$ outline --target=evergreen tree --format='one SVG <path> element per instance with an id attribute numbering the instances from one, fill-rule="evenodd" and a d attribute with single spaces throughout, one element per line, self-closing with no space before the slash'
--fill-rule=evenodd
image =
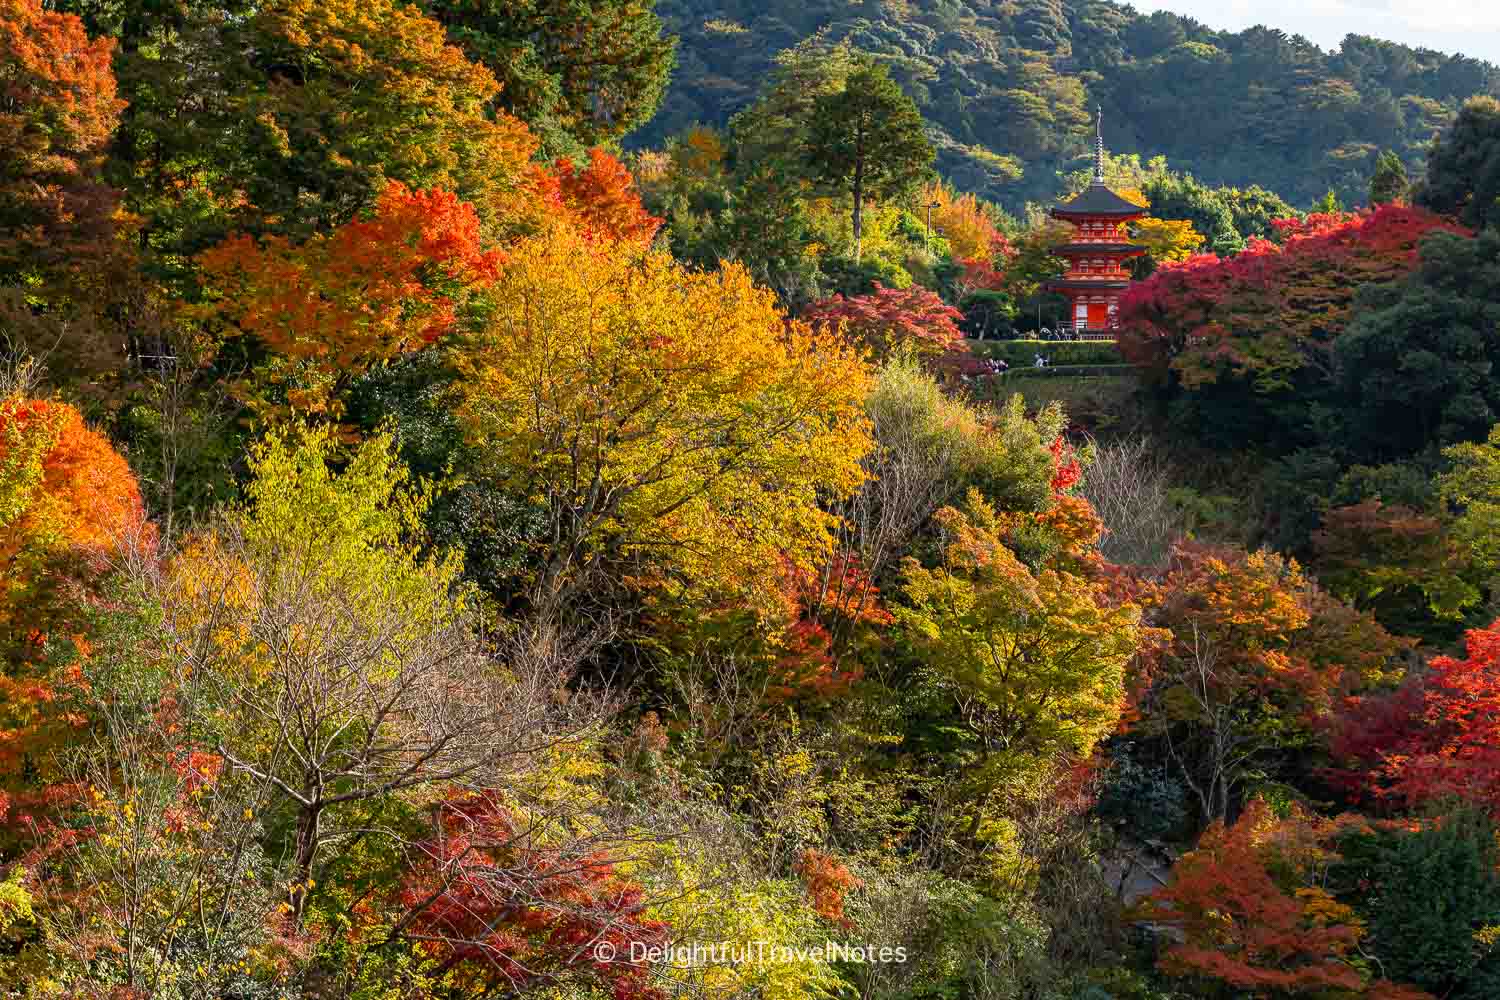
<path id="1" fill-rule="evenodd" d="M 916 105 L 890 77 L 885 67 L 867 59 L 847 78 L 842 89 L 825 95 L 814 102 L 805 155 L 814 181 L 851 195 L 855 262 L 859 261 L 862 231 L 862 211 L 865 199 L 898 197 L 909 192 L 929 173 L 935 153 Z"/>
<path id="2" fill-rule="evenodd" d="M 490 68 L 502 85 L 499 104 L 536 130 L 551 153 L 577 152 L 578 147 L 613 142 L 649 120 L 656 111 L 674 64 L 676 39 L 665 34 L 651 2 L 635 0 L 431 0 L 424 6 L 448 28 L 449 37 L 472 59 Z"/>
<path id="3" fill-rule="evenodd" d="M 1313 204 L 1310 212 L 1321 214 L 1335 214 L 1343 211 L 1344 207 L 1335 190 L 1329 188 L 1323 197 Z"/>
<path id="4" fill-rule="evenodd" d="M 1418 203 L 1439 212 L 1456 216 L 1475 229 L 1500 221 L 1500 102 L 1491 97 L 1474 97 L 1465 104 L 1449 130 L 1436 141 L 1429 151 L 1426 182 L 1418 196 Z"/>
<path id="5" fill-rule="evenodd" d="M 1386 150 L 1378 157 L 1369 190 L 1369 202 L 1371 206 L 1388 203 L 1404 201 L 1407 197 L 1410 185 L 1405 168 L 1400 159 L 1392 150 Z"/>

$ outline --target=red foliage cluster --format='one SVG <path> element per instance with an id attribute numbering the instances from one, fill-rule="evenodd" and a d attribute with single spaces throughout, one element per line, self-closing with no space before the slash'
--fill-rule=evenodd
<path id="1" fill-rule="evenodd" d="M 815 326 L 840 330 L 884 356 L 900 348 L 910 348 L 922 355 L 939 355 L 954 349 L 964 339 L 957 324 L 963 317 L 961 312 L 945 303 L 936 293 L 916 285 L 903 289 L 886 288 L 877 283 L 872 294 L 846 298 L 839 294 L 812 304 L 804 313 L 804 319 Z"/>
<path id="2" fill-rule="evenodd" d="M 1283 228 L 1284 244 L 1258 240 L 1236 257 L 1222 260 L 1212 255 L 1197 255 L 1178 265 L 1160 269 L 1147 280 L 1130 287 L 1120 302 L 1120 348 L 1126 359 L 1162 380 L 1172 371 L 1188 387 L 1212 382 L 1227 374 L 1251 379 L 1262 392 L 1289 387 L 1292 376 L 1307 366 L 1326 368 L 1331 342 L 1347 322 L 1356 290 L 1365 283 L 1392 281 L 1416 268 L 1418 243 L 1428 232 L 1441 231 L 1467 234 L 1467 230 L 1423 210 L 1393 203 L 1353 216 L 1320 216 Z"/>
<path id="3" fill-rule="evenodd" d="M 632 943 L 649 948 L 666 942 L 667 925 L 646 917 L 641 887 L 615 873 L 613 861 L 601 854 L 561 850 L 535 842 L 533 833 L 508 810 L 497 793 L 488 792 L 446 802 L 438 809 L 436 836 L 420 846 L 411 871 L 398 891 L 399 902 L 411 912 L 404 932 L 446 971 L 471 979 L 476 988 L 507 992 L 544 984 L 566 974 L 589 973 L 608 986 L 616 1000 L 655 1000 L 662 994 L 649 984 L 647 967 L 630 961 Z"/>
<path id="4" fill-rule="evenodd" d="M 1320 874 L 1335 857 L 1328 845 L 1340 832 L 1363 822 L 1355 816 L 1320 822 L 1295 811 L 1289 819 L 1279 821 L 1262 801 L 1255 799 L 1232 827 L 1216 821 L 1203 834 L 1195 850 L 1183 856 L 1174 868 L 1171 884 L 1152 893 L 1139 907 L 1141 917 L 1177 928 L 1182 938 L 1165 952 L 1160 965 L 1172 974 L 1201 976 L 1256 993 L 1323 995 L 1331 991 L 1368 1000 L 1431 1000 L 1428 994 L 1413 988 L 1367 978 L 1357 951 L 1365 930 L 1353 911 L 1319 888 Z"/>
<path id="5" fill-rule="evenodd" d="M 857 626 L 887 626 L 893 619 L 880 604 L 880 592 L 855 555 L 835 555 L 818 573 L 787 563 L 786 602 L 793 621 L 783 637 L 783 653 L 776 659 L 774 681 L 767 694 L 780 701 L 810 698 L 827 699 L 845 692 L 864 675 L 860 666 L 845 670 L 834 653 L 834 632 L 844 635 Z"/>
<path id="6" fill-rule="evenodd" d="M 845 930 L 853 930 L 855 925 L 845 912 L 846 893 L 863 885 L 840 860 L 832 856 L 814 849 L 805 849 L 794 866 L 796 871 L 803 881 L 815 912 L 825 920 Z"/>
<path id="7" fill-rule="evenodd" d="M 1059 435 L 1048 448 L 1053 457 L 1054 469 L 1050 482 L 1050 488 L 1055 496 L 1061 496 L 1072 490 L 1082 479 L 1082 468 L 1070 444 Z"/>
<path id="8" fill-rule="evenodd" d="M 1466 632 L 1466 658 L 1435 657 L 1427 676 L 1386 695 L 1349 699 L 1332 741 L 1333 752 L 1356 765 L 1342 775 L 1345 783 L 1355 785 L 1373 797 L 1412 806 L 1449 797 L 1480 805 L 1500 818 L 1500 623 L 1499 619 L 1486 628 Z"/>
<path id="9" fill-rule="evenodd" d="M 1325 235 L 1358 221 L 1360 217 L 1359 212 L 1336 211 L 1323 213 L 1314 212 L 1302 217 L 1294 217 L 1272 220 L 1271 224 L 1275 234 L 1274 242 L 1283 244 L 1298 238 Z"/>
<path id="10" fill-rule="evenodd" d="M 552 172 L 538 168 L 533 180 L 543 204 L 571 218 L 586 234 L 598 239 L 650 243 L 663 221 L 644 210 L 630 173 L 624 165 L 604 150 L 597 148 L 590 150 L 588 166 L 580 171 L 566 158 L 557 159 Z"/>
<path id="11" fill-rule="evenodd" d="M 954 278 L 954 288 L 959 300 L 980 291 L 999 291 L 1006 287 L 1005 268 L 1016 255 L 1016 249 L 1005 235 L 997 233 L 991 241 L 990 256 L 986 259 L 968 259 L 961 261 L 962 269 L 958 276 Z"/>

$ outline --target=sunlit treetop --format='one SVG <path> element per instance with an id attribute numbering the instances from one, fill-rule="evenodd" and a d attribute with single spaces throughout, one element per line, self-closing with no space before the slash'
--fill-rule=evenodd
<path id="1" fill-rule="evenodd" d="M 0 184 L 0 280 L 18 278 L 42 263 L 61 263 L 107 233 L 115 198 L 99 177 L 105 151 L 125 105 L 118 97 L 111 63 L 114 44 L 110 39 L 89 39 L 79 18 L 44 10 L 40 0 L 0 0 Z"/>

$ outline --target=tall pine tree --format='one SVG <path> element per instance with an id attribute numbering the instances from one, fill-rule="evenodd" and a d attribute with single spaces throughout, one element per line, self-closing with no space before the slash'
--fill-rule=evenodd
<path id="1" fill-rule="evenodd" d="M 866 58 L 847 79 L 842 89 L 820 97 L 813 105 L 813 116 L 807 135 L 807 163 L 816 182 L 851 195 L 855 261 L 860 257 L 863 207 L 865 200 L 898 197 L 911 191 L 928 173 L 936 152 L 926 136 L 924 120 L 913 102 L 890 77 L 885 66 Z"/>

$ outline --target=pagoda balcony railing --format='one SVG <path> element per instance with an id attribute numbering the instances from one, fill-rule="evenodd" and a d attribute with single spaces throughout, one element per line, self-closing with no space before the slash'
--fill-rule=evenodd
<path id="1" fill-rule="evenodd" d="M 1105 328 L 1091 327 L 1083 327 L 1072 325 L 1060 324 L 1050 331 L 1043 330 L 1051 335 L 1042 338 L 1049 339 L 1083 341 L 1115 341 L 1117 332 L 1113 326 Z"/>

